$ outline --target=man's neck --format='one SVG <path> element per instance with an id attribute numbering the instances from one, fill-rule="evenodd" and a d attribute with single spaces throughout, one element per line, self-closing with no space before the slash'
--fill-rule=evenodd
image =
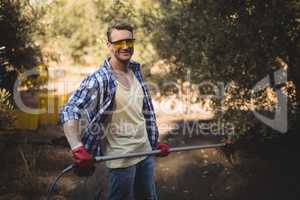
<path id="1" fill-rule="evenodd" d="M 109 61 L 111 65 L 113 70 L 117 71 L 121 71 L 126 73 L 128 70 L 129 61 L 127 62 L 122 62 L 118 60 L 114 57 L 111 57 L 111 59 Z"/>

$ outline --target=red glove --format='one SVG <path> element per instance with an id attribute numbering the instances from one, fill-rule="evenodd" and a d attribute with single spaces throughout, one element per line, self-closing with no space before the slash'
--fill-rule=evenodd
<path id="1" fill-rule="evenodd" d="M 87 152 L 83 146 L 83 145 L 80 146 L 72 150 L 73 157 L 75 161 L 75 165 L 80 168 L 92 168 L 93 166 L 94 161 L 92 156 Z"/>
<path id="2" fill-rule="evenodd" d="M 157 146 L 157 149 L 160 150 L 160 154 L 157 155 L 161 157 L 167 156 L 170 152 L 170 148 L 168 144 L 163 143 L 159 143 Z"/>
<path id="3" fill-rule="evenodd" d="M 232 145 L 234 142 L 230 139 L 225 139 L 224 142 L 225 145 Z"/>

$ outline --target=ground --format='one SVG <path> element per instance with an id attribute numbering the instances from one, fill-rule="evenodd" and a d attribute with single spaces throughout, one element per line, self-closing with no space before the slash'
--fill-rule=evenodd
<path id="1" fill-rule="evenodd" d="M 210 149 L 175 153 L 163 158 L 156 158 L 156 179 L 159 196 L 163 200 L 241 200 L 260 200 L 295 199 L 299 194 L 299 165 L 297 161 L 299 151 L 292 136 L 285 136 L 277 139 L 261 142 L 245 139 L 235 144 L 232 152 L 228 153 L 223 149 Z M 36 131 L 14 131 L 1 133 L 0 146 L 1 157 L 0 184 L 0 200 L 12 199 L 17 200 L 23 200 L 45 199 L 47 188 L 55 176 L 65 167 L 72 162 L 71 154 L 63 138 L 59 138 L 63 135 L 60 126 L 41 127 Z M 96 191 L 100 192 L 100 196 L 105 199 L 106 168 L 100 162 L 94 176 L 89 178 L 80 178 L 71 173 L 61 179 L 55 192 L 53 199 L 93 199 Z M 197 135 L 192 136 L 182 135 L 178 132 L 165 133 L 161 139 L 167 142 L 173 147 L 178 146 L 217 143 L 222 137 Z M 191 122 L 182 120 L 172 120 L 172 123 L 177 123 L 181 127 Z"/>

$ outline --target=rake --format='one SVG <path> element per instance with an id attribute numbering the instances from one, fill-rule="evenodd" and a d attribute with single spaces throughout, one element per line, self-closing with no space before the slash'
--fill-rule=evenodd
<path id="1" fill-rule="evenodd" d="M 127 158 L 131 158 L 145 156 L 157 155 L 160 154 L 160 150 L 154 150 L 152 151 L 147 152 L 131 153 L 122 155 L 106 156 L 98 156 L 94 158 L 95 162 L 100 162 L 112 160 L 122 159 Z M 224 147 L 228 145 L 228 143 L 224 142 L 226 143 L 209 144 L 205 145 L 198 145 L 182 147 L 178 147 L 170 148 L 170 153 L 175 152 L 189 151 L 193 150 L 206 149 L 213 148 Z M 50 200 L 51 196 L 56 185 L 60 178 L 61 178 L 76 167 L 75 164 L 71 164 L 61 171 L 57 177 L 55 178 L 53 182 L 49 187 L 47 195 L 47 200 Z"/>

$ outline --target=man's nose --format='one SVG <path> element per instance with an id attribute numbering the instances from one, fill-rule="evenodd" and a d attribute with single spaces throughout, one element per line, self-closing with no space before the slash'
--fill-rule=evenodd
<path id="1" fill-rule="evenodd" d="M 130 48 L 128 44 L 126 43 L 125 42 L 122 46 L 122 49 L 126 49 Z"/>

